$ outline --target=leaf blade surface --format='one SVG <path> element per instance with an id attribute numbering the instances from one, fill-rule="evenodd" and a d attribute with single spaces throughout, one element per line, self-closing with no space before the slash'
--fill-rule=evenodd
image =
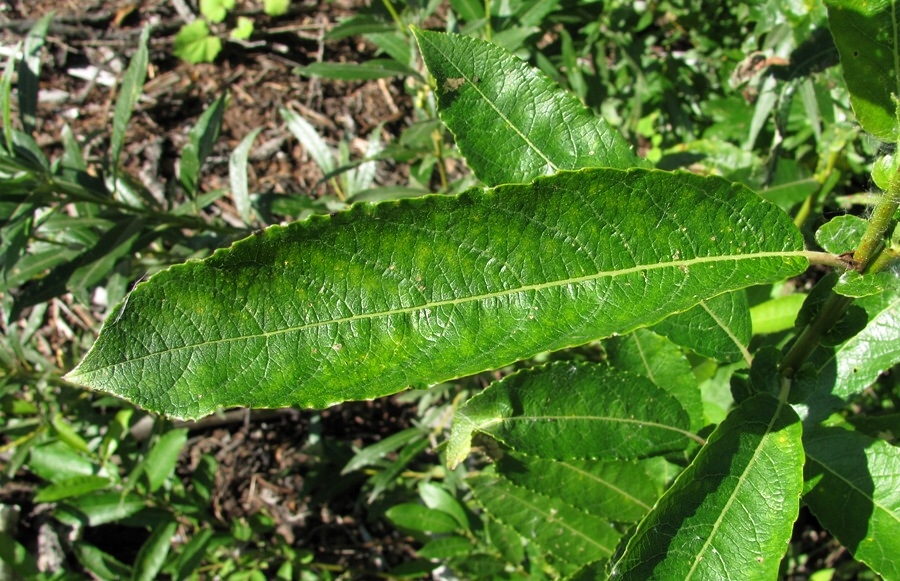
<path id="1" fill-rule="evenodd" d="M 802 487 L 803 448 L 801 441 L 802 431 L 799 418 L 790 407 L 765 394 L 761 394 L 745 401 L 729 415 L 710 437 L 708 443 L 643 521 L 612 568 L 611 579 L 771 579 L 776 577 L 782 556 L 787 547 L 799 507 L 799 497 Z"/>
<path id="2" fill-rule="evenodd" d="M 580 169 L 586 167 L 608 167 L 625 168 L 643 165 L 643 161 L 635 155 L 623 137 L 604 120 L 586 108 L 575 96 L 559 87 L 548 77 L 499 47 L 470 37 L 416 30 L 414 32 L 429 71 L 436 81 L 440 115 L 456 138 L 460 148 L 477 177 L 488 185 L 523 182 L 564 169 Z"/>
<path id="3" fill-rule="evenodd" d="M 719 179 L 655 171 L 600 169 L 566 173 L 523 184 L 375 205 L 356 204 L 350 211 L 264 231 L 208 258 L 169 268 L 137 287 L 104 328 L 89 354 L 67 379 L 129 399 L 142 407 L 176 417 L 199 417 L 226 406 L 285 407 L 325 407 L 342 401 L 377 397 L 399 391 L 412 384 L 435 383 L 499 367 L 542 351 L 559 349 L 652 324 L 703 299 L 749 285 L 776 281 L 803 271 L 807 265 L 801 236 L 787 216 L 743 187 Z M 655 198 L 652 192 L 677 191 L 669 200 Z"/>
<path id="4" fill-rule="evenodd" d="M 808 482 L 804 500 L 823 525 L 859 560 L 865 563 L 886 579 L 900 579 L 900 564 L 895 557 L 900 551 L 900 450 L 884 441 L 845 429 L 818 427 L 804 437 L 807 457 L 805 476 Z"/>

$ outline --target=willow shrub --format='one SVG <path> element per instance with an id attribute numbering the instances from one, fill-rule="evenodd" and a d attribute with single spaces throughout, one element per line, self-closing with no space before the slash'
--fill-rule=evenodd
<path id="1" fill-rule="evenodd" d="M 604 339 L 605 361 L 580 363 L 564 355 L 503 377 L 458 409 L 446 453 L 451 466 L 467 459 L 475 435 L 497 441 L 497 462 L 469 480 L 479 504 L 541 549 L 557 575 L 633 579 L 773 579 L 777 574 L 802 501 L 853 554 L 887 579 L 900 578 L 900 451 L 838 410 L 900 360 L 900 283 L 891 265 L 898 252 L 899 163 L 889 156 L 877 161 L 875 180 L 885 191 L 870 218 L 839 217 L 816 233 L 821 250 L 809 249 L 790 216 L 746 187 L 718 177 L 656 170 L 633 153 L 620 134 L 541 74 L 493 45 L 466 37 L 415 30 L 416 39 L 434 81 L 441 114 L 477 177 L 488 186 L 459 194 L 354 206 L 347 211 L 267 229 L 209 257 L 163 270 L 138 286 L 109 318 L 94 346 L 68 380 L 120 396 L 150 410 L 177 418 L 198 418 L 224 407 L 317 407 L 393 394 L 412 385 L 429 385 L 504 366 L 539 354 Z M 830 19 L 859 124 L 875 137 L 893 145 L 900 135 L 897 111 L 897 36 L 885 5 L 869 13 L 849 2 L 831 8 Z M 831 267 L 799 310 L 793 338 L 780 347 L 754 348 L 746 288 L 800 276 L 813 264 Z M 731 382 L 735 404 L 718 425 L 711 425 L 685 350 L 746 370 Z M 681 471 L 668 486 L 664 473 Z"/>

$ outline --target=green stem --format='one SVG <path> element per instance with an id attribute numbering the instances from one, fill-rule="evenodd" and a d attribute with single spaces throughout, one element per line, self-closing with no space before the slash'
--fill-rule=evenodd
<path id="1" fill-rule="evenodd" d="M 885 234 L 891 226 L 894 217 L 900 204 L 900 175 L 890 181 L 889 189 L 876 206 L 873 214 L 869 220 L 869 225 L 854 255 L 854 259 L 860 264 L 862 272 L 870 272 L 869 265 L 873 260 L 877 259 L 879 254 L 884 248 L 884 242 Z"/>
<path id="2" fill-rule="evenodd" d="M 779 367 L 779 372 L 786 377 L 791 377 L 800 367 L 818 346 L 823 335 L 839 320 L 849 305 L 853 302 L 853 298 L 832 293 L 825 302 L 821 309 L 803 331 L 782 361 Z"/>
<path id="3" fill-rule="evenodd" d="M 819 184 L 820 187 L 806 198 L 797 213 L 794 219 L 794 223 L 799 229 L 805 224 L 815 204 L 834 186 L 828 182 L 833 174 L 835 165 L 839 157 L 839 152 L 831 152 L 827 159 L 824 169 L 816 174 L 814 178 Z"/>
<path id="4" fill-rule="evenodd" d="M 885 248 L 885 235 L 892 226 L 894 217 L 900 204 L 900 174 L 890 181 L 889 188 L 877 205 L 859 246 L 853 256 L 859 270 L 864 273 L 874 273 L 884 269 L 899 255 L 894 247 Z M 823 336 L 834 324 L 838 322 L 852 302 L 853 298 L 836 294 L 832 291 L 820 310 L 799 336 L 782 361 L 778 371 L 786 377 L 791 377 L 819 345 Z"/>

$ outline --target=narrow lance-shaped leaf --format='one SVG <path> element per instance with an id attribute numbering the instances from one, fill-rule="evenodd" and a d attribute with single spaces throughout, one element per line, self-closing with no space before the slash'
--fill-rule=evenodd
<path id="1" fill-rule="evenodd" d="M 859 560 L 864 562 L 886 579 L 900 579 L 900 562 L 896 559 L 900 551 L 900 449 L 885 442 L 846 429 L 819 427 L 804 437 L 807 459 L 805 470 L 807 485 L 804 500 L 823 525 Z"/>
<path id="2" fill-rule="evenodd" d="M 684 449 L 690 441 L 690 418 L 677 399 L 645 378 L 602 365 L 578 365 L 559 362 L 540 368 L 521 371 L 496 382 L 467 402 L 456 412 L 446 458 L 451 467 L 457 465 L 468 453 L 474 432 L 487 434 L 515 450 L 546 458 L 568 459 L 574 458 L 623 459 L 637 458 Z"/>
<path id="3" fill-rule="evenodd" d="M 441 118 L 456 137 L 457 143 L 477 177 L 488 185 L 523 182 L 564 169 L 578 169 L 586 167 L 608 167 L 625 168 L 644 165 L 620 134 L 587 108 L 574 96 L 557 85 L 543 73 L 529 66 L 508 52 L 490 43 L 459 35 L 414 30 L 424 60 L 436 82 Z"/>
<path id="4" fill-rule="evenodd" d="M 138 286 L 107 324 L 89 354 L 68 377 L 71 381 L 125 397 L 148 409 L 178 417 L 200 417 L 224 406 L 322 406 L 391 394 L 413 384 L 434 383 L 498 367 L 545 350 L 555 350 L 652 324 L 705 298 L 746 286 L 776 281 L 802 272 L 808 263 L 799 232 L 786 215 L 745 188 L 720 179 L 656 171 L 601 169 L 560 174 L 527 184 L 373 205 L 359 204 L 346 212 L 264 231 L 206 259 L 172 267 Z"/>
<path id="5" fill-rule="evenodd" d="M 142 31 L 138 43 L 138 48 L 131 60 L 122 81 L 114 113 L 109 155 L 109 162 L 115 172 L 117 172 L 119 158 L 124 142 L 126 129 L 134 108 L 143 90 L 149 59 L 148 43 L 150 28 L 146 26 Z"/>
<path id="6" fill-rule="evenodd" d="M 822 421 L 834 411 L 845 405 L 846 400 L 871 385 L 880 374 L 900 361 L 900 281 L 895 280 L 883 293 L 858 299 L 853 305 L 865 311 L 866 323 L 863 329 L 848 340 L 836 347 L 821 348 L 814 356 L 819 379 L 819 387 L 804 406 L 812 421 Z"/>
<path id="7" fill-rule="evenodd" d="M 19 112 L 24 134 L 31 135 L 35 129 L 37 124 L 36 118 L 37 110 L 42 51 L 53 13 L 46 15 L 36 22 L 28 32 L 24 43 L 23 52 L 18 68 L 18 84 L 17 82 Z"/>
<path id="8" fill-rule="evenodd" d="M 802 486 L 803 445 L 800 419 L 789 406 L 766 394 L 760 394 L 742 402 L 711 435 L 708 443 L 641 523 L 611 568 L 610 579 L 710 579 L 768 580 L 776 578 L 799 508 L 799 498 Z"/>
<path id="9" fill-rule="evenodd" d="M 883 141 L 896 142 L 900 134 L 895 98 L 900 97 L 900 63 L 898 57 L 900 34 L 897 24 L 900 13 L 900 9 L 895 1 L 839 0 L 827 0 L 829 23 L 840 56 L 844 78 L 850 93 L 852 107 L 861 127 Z"/>

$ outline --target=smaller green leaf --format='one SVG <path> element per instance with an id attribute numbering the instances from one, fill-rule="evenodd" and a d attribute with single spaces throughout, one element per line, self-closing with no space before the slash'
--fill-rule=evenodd
<path id="1" fill-rule="evenodd" d="M 720 579 L 767 580 L 776 578 L 799 510 L 799 494 L 802 488 L 803 451 L 800 420 L 789 406 L 764 393 L 740 403 L 716 429 L 698 455 L 640 524 L 611 568 L 611 578 L 626 580 L 667 579 Z"/>
<path id="2" fill-rule="evenodd" d="M 839 53 L 844 77 L 850 93 L 852 107 L 861 127 L 880 140 L 893 143 L 900 137 L 900 122 L 897 117 L 897 107 L 894 99 L 900 96 L 900 67 L 898 63 L 898 36 L 896 7 L 894 2 L 872 2 L 865 0 L 827 0 L 829 26 Z"/>
<path id="3" fill-rule="evenodd" d="M 490 517 L 513 528 L 519 535 L 540 547 L 549 559 L 553 559 L 558 569 L 564 574 L 573 572 L 581 565 L 611 556 L 620 536 L 619 532 L 606 520 L 572 507 L 565 499 L 553 498 L 532 492 L 500 478 L 484 475 L 467 479 L 477 500 L 487 511 Z"/>
<path id="4" fill-rule="evenodd" d="M 441 118 L 456 138 L 457 143 L 478 178 L 488 185 L 528 182 L 539 176 L 555 173 L 563 169 L 578 169 L 586 167 L 605 167 L 626 168 L 644 165 L 644 161 L 636 156 L 622 136 L 601 118 L 586 108 L 577 97 L 561 88 L 545 75 L 496 45 L 469 37 L 413 29 L 421 52 L 429 71 L 435 80 Z"/>
<path id="5" fill-rule="evenodd" d="M 172 540 L 178 528 L 178 521 L 170 520 L 153 528 L 150 537 L 142 546 L 136 558 L 132 575 L 132 581 L 154 581 L 160 571 L 171 548 Z"/>
<path id="6" fill-rule="evenodd" d="M 690 431 L 697 433 L 703 426 L 703 412 L 700 394 L 690 363 L 680 349 L 669 340 L 646 329 L 639 329 L 628 335 L 608 339 L 605 346 L 610 363 L 616 368 L 644 376 L 676 398 L 691 418 Z"/>
<path id="7" fill-rule="evenodd" d="M 129 63 L 128 68 L 122 80 L 114 112 L 109 154 L 109 163 L 116 172 L 123 145 L 127 126 L 135 106 L 143 91 L 149 59 L 148 44 L 150 26 L 145 26 L 139 38 L 137 50 Z"/>
<path id="8" fill-rule="evenodd" d="M 897 479 L 900 469 L 900 449 L 885 442 L 846 429 L 835 427 L 817 427 L 803 437 L 807 458 L 805 472 L 806 486 L 804 500 L 822 524 L 860 561 L 864 562 L 885 579 L 900 579 L 900 562 L 895 558 L 900 552 L 900 490 Z"/>
<path id="9" fill-rule="evenodd" d="M 52 482 L 60 482 L 78 476 L 87 476 L 96 474 L 96 465 L 66 444 L 60 441 L 57 441 L 33 447 L 30 452 L 29 469 L 40 478 Z"/>
<path id="10" fill-rule="evenodd" d="M 116 581 L 120 579 L 131 577 L 131 567 L 122 563 L 107 553 L 92 545 L 79 541 L 72 544 L 73 551 L 79 562 L 91 573 L 95 576 L 100 579 L 111 581 Z"/>
<path id="11" fill-rule="evenodd" d="M 112 483 L 109 478 L 91 475 L 85 475 L 83 476 L 77 476 L 59 481 L 51 485 L 40 490 L 35 496 L 35 502 L 41 503 L 54 502 L 68 498 L 85 494 L 110 487 Z"/>
<path id="12" fill-rule="evenodd" d="M 365 35 L 366 39 L 371 41 L 382 51 L 398 63 L 410 67 L 414 67 L 417 56 L 417 52 L 411 42 L 411 38 L 407 35 L 395 30 L 387 31 L 371 32 Z"/>
<path id="13" fill-rule="evenodd" d="M 254 31 L 254 25 L 253 20 L 247 17 L 241 16 L 238 17 L 236 26 L 230 33 L 230 37 L 239 40 L 248 40 L 252 35 Z"/>
<path id="14" fill-rule="evenodd" d="M 288 125 L 288 128 L 324 173 L 334 172 L 336 166 L 333 152 L 313 126 L 301 116 L 285 108 L 280 108 L 279 113 Z"/>
<path id="15" fill-rule="evenodd" d="M 391 59 L 373 59 L 360 64 L 348 63 L 315 62 L 297 69 L 301 74 L 312 77 L 318 77 L 336 80 L 370 80 L 400 76 L 419 76 L 406 65 Z"/>
<path id="16" fill-rule="evenodd" d="M 369 465 L 374 465 L 380 462 L 386 455 L 395 451 L 423 437 L 422 431 L 417 428 L 407 428 L 362 449 L 352 458 L 342 470 L 341 473 L 343 475 Z"/>
<path id="17" fill-rule="evenodd" d="M 509 482 L 545 496 L 563 499 L 576 508 L 614 522 L 633 523 L 641 519 L 650 509 L 662 492 L 662 486 L 648 477 L 648 463 L 644 461 L 613 461 L 579 460 L 554 461 L 507 452 L 496 463 L 497 471 Z"/>
<path id="18" fill-rule="evenodd" d="M 222 49 L 222 40 L 215 36 L 211 36 L 207 22 L 202 19 L 197 19 L 192 22 L 184 25 L 175 36 L 173 51 L 174 55 L 188 62 L 195 64 L 203 62 L 212 63 Z"/>
<path id="19" fill-rule="evenodd" d="M 470 555 L 473 551 L 473 543 L 465 537 L 455 536 L 440 537 L 430 541 L 417 551 L 418 555 L 425 559 L 446 560 L 451 558 Z"/>
<path id="20" fill-rule="evenodd" d="M 900 285 L 896 280 L 882 293 L 865 297 L 853 302 L 855 306 L 865 311 L 865 325 L 862 330 L 838 346 L 825 348 L 820 351 L 816 366 L 820 378 L 821 386 L 815 401 L 815 418 L 823 419 L 836 409 L 843 406 L 846 399 L 860 392 L 872 384 L 879 375 L 900 361 Z"/>
<path id="21" fill-rule="evenodd" d="M 368 14 L 357 14 L 345 20 L 344 20 L 326 32 L 324 39 L 327 41 L 335 41 L 350 37 L 366 35 L 376 33 L 391 33 L 396 31 L 396 26 L 384 20 Z"/>
<path id="22" fill-rule="evenodd" d="M 121 440 L 128 434 L 130 421 L 135 411 L 133 408 L 127 407 L 118 411 L 110 422 L 99 449 L 100 461 L 105 463 L 116 450 Z"/>
<path id="23" fill-rule="evenodd" d="M 689 310 L 672 316 L 653 326 L 652 330 L 667 337 L 673 342 L 708 357 L 727 362 L 750 359 L 748 348 L 752 335 L 751 330 L 752 326 L 746 294 L 742 291 L 723 294 L 701 302 Z"/>
<path id="24" fill-rule="evenodd" d="M 84 440 L 62 416 L 58 414 L 53 418 L 52 423 L 57 436 L 60 440 L 68 445 L 75 450 L 87 454 L 91 454 L 91 451 L 87 444 Z"/>
<path id="25" fill-rule="evenodd" d="M 444 512 L 432 509 L 417 503 L 403 503 L 391 507 L 384 515 L 396 526 L 404 529 L 426 533 L 449 533 L 458 529 L 459 525 L 452 516 Z"/>
<path id="26" fill-rule="evenodd" d="M 211 529 L 205 528 L 194 534 L 190 541 L 181 548 L 174 562 L 172 567 L 175 572 L 175 579 L 182 580 L 189 579 L 203 560 L 214 533 Z"/>
<path id="27" fill-rule="evenodd" d="M 896 278 L 895 274 L 888 271 L 884 271 L 873 274 L 864 275 L 852 270 L 842 273 L 834 287 L 834 292 L 840 295 L 856 298 L 860 298 L 882 293 Z"/>
<path id="28" fill-rule="evenodd" d="M 853 215 L 842 215 L 834 218 L 824 224 L 816 231 L 815 236 L 817 243 L 827 251 L 833 254 L 841 254 L 854 251 L 859 244 L 868 226 L 868 221 Z"/>
<path id="29" fill-rule="evenodd" d="M 448 445 L 447 462 L 456 467 L 468 454 L 474 432 L 485 433 L 515 450 L 548 458 L 565 459 L 588 458 L 619 459 L 637 458 L 683 449 L 694 436 L 689 432 L 690 418 L 677 399 L 643 377 L 604 366 L 556 362 L 542 367 L 517 372 L 495 383 L 468 401 L 457 411 Z"/>
<path id="30" fill-rule="evenodd" d="M 800 293 L 793 294 L 769 300 L 750 308 L 753 332 L 754 335 L 776 333 L 788 330 L 794 327 L 794 323 L 807 295 Z"/>
<path id="31" fill-rule="evenodd" d="M 448 490 L 432 482 L 421 482 L 418 488 L 420 496 L 427 507 L 434 510 L 439 510 L 453 517 L 460 527 L 464 529 L 469 529 L 469 520 L 464 507 Z"/>
<path id="32" fill-rule="evenodd" d="M 248 157 L 252 144 L 263 128 L 258 127 L 245 136 L 229 157 L 229 177 L 235 206 L 244 223 L 248 225 L 252 224 L 252 207 L 249 194 L 247 178 Z"/>
<path id="33" fill-rule="evenodd" d="M 74 526 L 96 526 L 120 520 L 134 515 L 145 508 L 145 500 L 136 494 L 115 492 L 102 492 L 96 494 L 86 495 L 74 498 L 58 505 L 54 515 L 61 522 Z"/>
<path id="34" fill-rule="evenodd" d="M 235 4 L 235 0 L 200 0 L 199 5 L 200 12 L 205 18 L 211 22 L 216 23 L 222 22 L 226 17 L 229 11 L 233 9 Z"/>
<path id="35" fill-rule="evenodd" d="M 895 175 L 900 171 L 900 156 L 895 156 L 892 154 L 887 154 L 877 158 L 873 165 L 872 178 L 878 188 L 884 191 L 892 191 L 891 181 L 895 179 Z"/>
<path id="36" fill-rule="evenodd" d="M 147 455 L 144 461 L 144 470 L 149 482 L 149 491 L 154 493 L 173 474 L 179 455 L 187 440 L 188 430 L 183 428 L 171 430 L 162 435 Z"/>
<path id="37" fill-rule="evenodd" d="M 287 14 L 290 8 L 290 0 L 264 0 L 264 11 L 267 15 L 275 17 Z"/>
<path id="38" fill-rule="evenodd" d="M 200 116 L 195 126 L 190 130 L 187 143 L 182 151 L 179 173 L 179 180 L 186 194 L 193 199 L 199 193 L 198 184 L 200 169 L 207 158 L 212 152 L 220 133 L 228 98 L 227 92 L 215 100 Z"/>

